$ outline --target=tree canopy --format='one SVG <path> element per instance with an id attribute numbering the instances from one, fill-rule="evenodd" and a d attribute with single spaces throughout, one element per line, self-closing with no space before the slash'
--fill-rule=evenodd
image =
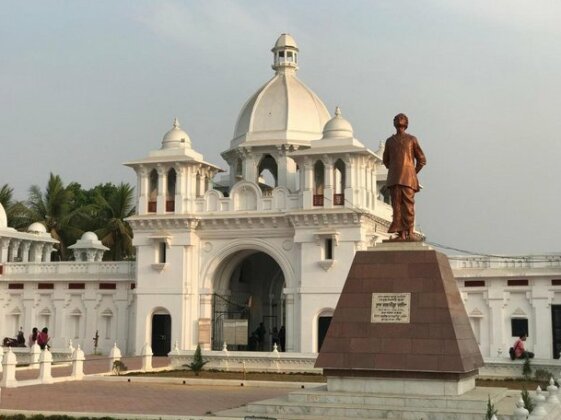
<path id="1" fill-rule="evenodd" d="M 33 222 L 42 222 L 52 237 L 60 241 L 56 251 L 58 260 L 68 260 L 72 256 L 66 249 L 78 240 L 85 231 L 94 231 L 104 245 L 111 249 L 103 255 L 105 260 L 120 260 L 134 257 L 134 249 L 132 245 L 132 229 L 124 219 L 134 214 L 134 188 L 125 182 L 118 185 L 111 183 L 99 184 L 90 189 L 84 189 L 78 182 L 72 182 L 65 186 L 60 176 L 51 173 L 44 190 L 37 185 L 30 186 L 27 202 L 21 202 L 13 200 L 13 189 L 7 183 L 0 187 L 0 202 L 6 210 L 9 226 L 23 231 Z"/>

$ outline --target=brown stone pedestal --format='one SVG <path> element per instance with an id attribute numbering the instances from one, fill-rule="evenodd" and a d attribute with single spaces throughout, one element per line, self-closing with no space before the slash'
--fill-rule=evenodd
<path id="1" fill-rule="evenodd" d="M 340 391 L 406 393 L 433 395 L 460 395 L 474 387 L 474 379 L 483 360 L 476 342 L 447 257 L 418 242 L 383 243 L 371 251 L 357 252 L 318 357 L 316 367 L 323 368 L 328 380 L 328 391 Z M 392 305 L 401 300 L 400 310 L 392 312 Z M 389 307 L 389 313 L 383 306 Z"/>

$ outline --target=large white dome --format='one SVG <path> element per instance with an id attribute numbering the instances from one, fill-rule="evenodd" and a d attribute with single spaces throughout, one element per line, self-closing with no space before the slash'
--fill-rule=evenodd
<path id="1" fill-rule="evenodd" d="M 287 34 L 282 34 L 273 47 L 275 76 L 259 89 L 243 106 L 237 121 L 231 146 L 233 148 L 243 143 L 260 144 L 304 143 L 321 138 L 325 123 L 330 119 L 330 115 L 321 99 L 295 76 L 298 66 L 298 48 L 293 38 Z"/>

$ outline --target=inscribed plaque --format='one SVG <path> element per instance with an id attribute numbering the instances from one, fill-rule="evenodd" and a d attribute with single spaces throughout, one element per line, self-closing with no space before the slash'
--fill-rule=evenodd
<path id="1" fill-rule="evenodd" d="M 223 341 L 230 345 L 247 345 L 248 341 L 248 320 L 244 319 L 224 319 L 223 322 Z"/>
<path id="2" fill-rule="evenodd" d="M 372 293 L 371 323 L 410 323 L 410 305 L 411 293 Z"/>

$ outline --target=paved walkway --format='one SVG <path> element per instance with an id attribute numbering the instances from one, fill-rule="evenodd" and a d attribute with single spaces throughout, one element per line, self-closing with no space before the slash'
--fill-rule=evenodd
<path id="1" fill-rule="evenodd" d="M 288 388 L 245 387 L 235 386 L 187 385 L 174 384 L 96 381 L 68 382 L 49 385 L 40 385 L 17 388 L 2 389 L 0 407 L 4 410 L 27 410 L 43 413 L 50 411 L 69 413 L 73 412 L 151 414 L 157 418 L 161 415 L 196 416 L 208 415 L 220 411 L 241 406 L 250 402 L 282 396 L 293 390 Z"/>
<path id="2" fill-rule="evenodd" d="M 84 381 L 61 382 L 49 385 L 35 385 L 16 388 L 2 388 L 0 398 L 0 411 L 11 410 L 21 410 L 45 414 L 49 412 L 67 413 L 132 414 L 144 415 L 144 418 L 158 418 L 162 415 L 178 416 L 184 418 L 192 416 L 203 416 L 244 405 L 250 402 L 282 396 L 295 389 L 280 383 L 271 387 L 228 385 L 189 384 L 193 381 L 183 384 L 176 379 L 153 379 L 149 382 L 141 382 L 132 377 L 131 382 L 127 382 L 128 378 L 114 380 L 90 378 Z M 109 372 L 109 358 L 89 355 L 83 367 L 87 375 Z M 37 379 L 39 369 L 21 368 L 15 373 L 18 380 Z M 54 365 L 52 371 L 53 377 L 69 376 L 71 372 L 71 365 L 58 366 Z M 138 357 L 128 357 L 121 359 L 130 370 L 140 369 L 142 360 Z M 153 368 L 164 367 L 170 365 L 167 357 L 154 357 Z"/>

